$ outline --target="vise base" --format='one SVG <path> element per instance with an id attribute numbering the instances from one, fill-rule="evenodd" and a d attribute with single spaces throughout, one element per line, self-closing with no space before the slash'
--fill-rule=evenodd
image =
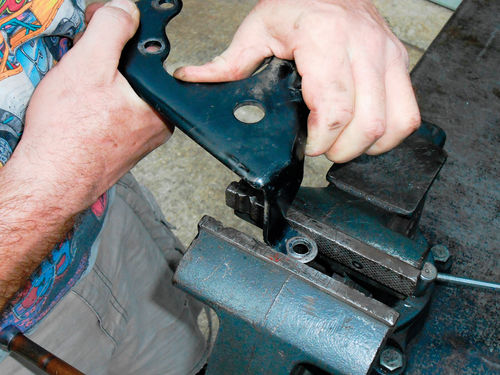
<path id="1" fill-rule="evenodd" d="M 215 219 L 206 216 L 199 222 L 199 233 L 181 262 L 174 276 L 174 283 L 211 307 L 216 311 L 220 320 L 220 327 L 214 349 L 209 361 L 207 375 L 268 374 L 283 375 L 293 373 L 299 367 L 306 364 L 330 373 L 341 374 L 366 374 L 372 368 L 381 348 L 395 327 L 399 315 L 396 311 L 350 287 L 286 256 L 234 229 L 222 227 Z"/>

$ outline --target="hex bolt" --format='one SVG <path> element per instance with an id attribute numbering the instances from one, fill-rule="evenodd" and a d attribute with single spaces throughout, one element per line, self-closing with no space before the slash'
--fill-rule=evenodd
<path id="1" fill-rule="evenodd" d="M 403 354 L 396 348 L 391 346 L 387 346 L 389 347 L 384 348 L 380 356 L 380 365 L 386 370 L 393 372 L 403 367 Z"/>
<path id="2" fill-rule="evenodd" d="M 449 259 L 450 257 L 450 253 L 447 247 L 439 244 L 434 246 L 431 249 L 432 254 L 435 260 L 438 262 L 446 263 Z"/>

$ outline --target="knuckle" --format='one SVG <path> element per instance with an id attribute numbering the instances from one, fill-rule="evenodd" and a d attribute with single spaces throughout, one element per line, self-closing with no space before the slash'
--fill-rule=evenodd
<path id="1" fill-rule="evenodd" d="M 335 152 L 329 152 L 326 156 L 328 159 L 334 163 L 339 163 L 337 164 L 345 163 L 353 159 L 355 157 L 346 156 L 342 156 Z"/>
<path id="2" fill-rule="evenodd" d="M 224 72 L 224 76 L 229 80 L 239 80 L 245 77 L 245 72 L 242 64 L 238 64 L 234 63 L 234 59 L 227 59 L 223 54 L 217 57 L 212 61 L 220 61 L 222 64 L 222 68 Z"/>
<path id="3" fill-rule="evenodd" d="M 380 26 L 372 23 L 368 23 L 363 27 L 363 31 L 361 35 L 365 35 L 368 40 L 365 45 L 369 52 L 376 54 L 380 54 L 380 51 L 383 51 L 387 42 L 387 35 L 381 31 Z"/>
<path id="4" fill-rule="evenodd" d="M 397 119 L 392 122 L 392 127 L 396 133 L 403 137 L 405 137 L 415 131 L 419 128 L 421 124 L 421 120 L 420 113 L 417 111 L 411 114 L 405 113 L 407 114 L 400 114 Z"/>
<path id="5" fill-rule="evenodd" d="M 336 148 L 332 147 L 324 153 L 325 157 L 332 162 L 337 163 L 339 162 L 338 154 L 335 149 Z"/>
<path id="6" fill-rule="evenodd" d="M 409 65 L 409 56 L 407 51 L 403 44 L 398 40 L 390 40 L 388 47 L 389 55 L 390 57 L 388 61 L 388 66 L 390 67 L 394 65 L 398 65 L 402 64 L 406 67 L 410 66 Z"/>
<path id="7" fill-rule="evenodd" d="M 345 126 L 345 124 L 340 121 L 336 120 L 337 121 L 332 121 L 328 122 L 326 127 L 328 131 L 333 132 L 338 130 Z"/>
<path id="8" fill-rule="evenodd" d="M 336 110 L 336 113 L 337 121 L 344 125 L 345 125 L 349 124 L 352 120 L 354 116 L 354 109 L 352 105 L 348 106 L 345 106 L 340 108 Z"/>
<path id="9" fill-rule="evenodd" d="M 391 148 L 397 146 L 395 145 L 385 145 L 376 143 L 365 152 L 368 155 L 379 155 L 390 150 Z"/>
<path id="10" fill-rule="evenodd" d="M 407 123 L 407 128 L 411 133 L 415 131 L 420 127 L 421 123 L 421 117 L 419 112 L 417 112 L 410 116 Z"/>
<path id="11" fill-rule="evenodd" d="M 367 122 L 363 130 L 364 134 L 368 141 L 372 142 L 380 138 L 385 132 L 385 121 L 381 119 L 377 119 Z"/>
<path id="12" fill-rule="evenodd" d="M 334 156 L 334 155 L 329 152 L 325 153 L 326 158 L 330 161 L 335 163 Z"/>
<path id="13" fill-rule="evenodd" d="M 120 26 L 125 27 L 133 25 L 134 21 L 131 15 L 125 11 L 121 9 L 115 7 L 107 6 L 103 6 L 96 11 L 93 17 L 94 18 L 96 17 L 104 19 L 107 23 L 112 23 L 114 27 Z"/>
<path id="14" fill-rule="evenodd" d="M 239 80 L 243 78 L 244 78 L 244 71 L 239 67 L 241 66 L 237 65 L 231 64 L 232 65 L 227 65 L 227 70 L 229 79 L 234 80 Z"/>

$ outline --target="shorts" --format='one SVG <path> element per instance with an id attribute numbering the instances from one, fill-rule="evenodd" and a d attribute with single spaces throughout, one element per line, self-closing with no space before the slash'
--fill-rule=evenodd
<path id="1" fill-rule="evenodd" d="M 107 218 L 94 246 L 100 247 L 94 267 L 56 306 L 40 323 L 29 337 L 38 344 L 86 374 L 91 375 L 107 374 L 178 375 L 194 374 L 200 370 L 208 356 L 209 346 L 197 323 L 197 318 L 201 305 L 173 286 L 171 280 L 176 266 L 182 256 L 183 248 L 171 231 L 151 193 L 137 183 L 130 173 L 114 186 Z M 31 374 L 29 370 L 10 355 L 0 365 L 0 374 Z"/>

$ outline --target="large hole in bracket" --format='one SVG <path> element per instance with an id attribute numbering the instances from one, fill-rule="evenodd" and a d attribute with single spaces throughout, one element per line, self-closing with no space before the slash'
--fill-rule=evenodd
<path id="1" fill-rule="evenodd" d="M 254 124 L 260 122 L 264 118 L 266 113 L 265 110 L 261 104 L 255 101 L 248 101 L 239 104 L 234 107 L 233 114 L 236 119 L 243 123 L 248 124 Z"/>

